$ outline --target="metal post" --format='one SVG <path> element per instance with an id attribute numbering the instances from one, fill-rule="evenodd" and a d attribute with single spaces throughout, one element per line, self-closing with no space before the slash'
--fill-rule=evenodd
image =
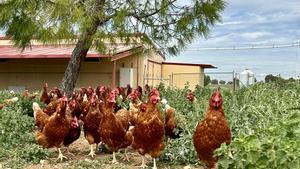
<path id="1" fill-rule="evenodd" d="M 233 90 L 234 92 L 236 87 L 235 84 L 236 86 L 235 82 L 236 84 L 235 79 L 235 72 L 233 70 L 232 74 L 233 80 Z"/>

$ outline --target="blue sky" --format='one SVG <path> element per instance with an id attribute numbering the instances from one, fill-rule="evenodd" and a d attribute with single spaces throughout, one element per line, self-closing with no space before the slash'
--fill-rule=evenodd
<path id="1" fill-rule="evenodd" d="M 282 44 L 296 42 L 300 42 L 300 0 L 250 0 L 227 0 L 227 6 L 225 10 L 222 14 L 223 22 L 218 24 L 212 28 L 208 39 L 196 38 L 193 43 L 189 45 L 188 49 L 225 47 L 234 47 L 270 44 Z M 215 65 L 219 69 L 213 70 L 208 69 L 205 71 L 231 71 L 240 72 L 246 68 L 251 69 L 259 80 L 263 79 L 265 75 L 269 74 L 280 75 L 284 77 L 296 77 L 300 75 L 300 47 L 292 48 L 269 49 L 249 50 L 209 51 L 184 51 L 175 57 L 169 57 L 167 61 L 175 61 L 195 63 L 206 63 Z M 231 75 L 215 77 L 219 79 L 230 80 Z M 192 0 L 179 0 L 179 3 L 188 3 Z M 0 31 L 0 35 L 4 33 Z"/>
<path id="2" fill-rule="evenodd" d="M 260 0 L 253 0 L 249 1 L 243 0 L 227 0 L 227 6 L 225 10 L 222 14 L 223 22 L 218 24 L 212 28 L 208 39 L 198 38 L 187 48 L 189 49 L 226 47 L 235 47 L 256 45 L 275 44 L 282 44 L 296 42 L 300 42 L 300 0 L 270 0 L 266 1 Z M 263 79 L 266 74 L 279 74 L 284 77 L 295 77 L 300 75 L 300 47 L 292 48 L 269 49 L 249 50 L 211 51 L 183 51 L 176 57 L 168 58 L 169 61 L 176 61 L 198 63 L 208 63 L 218 66 L 217 70 L 207 70 L 207 72 L 212 71 L 234 71 L 239 72 L 246 68 L 251 69 L 256 75 L 259 80 Z M 231 77 L 218 77 L 227 79 Z"/>

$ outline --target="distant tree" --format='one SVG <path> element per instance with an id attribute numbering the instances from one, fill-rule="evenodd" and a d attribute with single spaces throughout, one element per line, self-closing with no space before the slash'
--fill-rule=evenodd
<path id="1" fill-rule="evenodd" d="M 287 80 L 290 82 L 296 82 L 296 80 L 292 77 L 291 77 Z"/>
<path id="2" fill-rule="evenodd" d="M 204 75 L 204 86 L 206 86 L 210 84 L 211 83 L 211 79 L 209 75 Z"/>
<path id="3" fill-rule="evenodd" d="M 101 52 L 106 52 L 105 42 L 107 41 L 113 44 L 117 43 L 116 40 L 120 40 L 126 44 L 139 42 L 148 45 L 155 45 L 169 54 L 174 55 L 183 49 L 197 37 L 207 37 L 210 28 L 220 21 L 220 14 L 224 9 L 226 4 L 224 0 L 194 0 L 184 4 L 175 0 L 71 0 L 3 0 L 0 3 L 0 28 L 5 31 L 6 36 L 10 37 L 16 46 L 23 48 L 31 45 L 32 40 L 36 40 L 45 44 L 67 42 L 76 44 L 62 79 L 60 87 L 70 96 L 74 88 L 80 72 L 81 64 L 91 47 L 95 48 Z M 137 37 L 133 39 L 133 35 Z"/>
<path id="4" fill-rule="evenodd" d="M 226 85 L 226 81 L 222 80 L 220 80 L 219 83 L 220 84 L 224 85 L 225 83 Z"/>
<path id="5" fill-rule="evenodd" d="M 285 80 L 279 75 L 277 76 L 271 75 L 273 74 L 269 74 L 265 76 L 265 81 L 266 83 L 275 82 L 280 82 Z"/>
<path id="6" fill-rule="evenodd" d="M 265 82 L 267 83 L 275 81 L 276 77 L 271 74 L 269 74 L 265 76 Z"/>
<path id="7" fill-rule="evenodd" d="M 212 81 L 211 79 L 211 84 L 214 84 L 215 85 L 219 84 L 217 79 L 213 79 Z"/>
<path id="8" fill-rule="evenodd" d="M 228 81 L 227 84 L 229 85 L 233 85 L 233 82 L 232 81 Z"/>

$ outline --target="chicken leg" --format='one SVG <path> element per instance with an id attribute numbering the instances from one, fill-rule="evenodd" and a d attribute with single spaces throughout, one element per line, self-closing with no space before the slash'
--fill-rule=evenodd
<path id="1" fill-rule="evenodd" d="M 143 168 L 143 169 L 148 167 L 145 162 L 144 156 L 142 154 L 142 163 L 140 167 L 139 165 L 139 168 Z"/>
<path id="2" fill-rule="evenodd" d="M 113 157 L 112 164 L 118 164 L 118 160 L 117 162 L 115 155 L 115 152 L 113 152 Z"/>
<path id="3" fill-rule="evenodd" d="M 66 149 L 66 153 L 72 156 L 76 156 L 72 153 L 71 154 L 69 147 L 67 145 Z"/>
<path id="4" fill-rule="evenodd" d="M 156 159 L 154 157 L 153 160 L 153 168 L 151 169 L 157 169 L 156 163 Z"/>
<path id="5" fill-rule="evenodd" d="M 92 156 L 90 157 L 94 158 L 95 154 L 96 156 L 93 145 L 92 143 L 90 146 L 90 153 L 86 156 Z"/>
<path id="6" fill-rule="evenodd" d="M 58 149 L 57 147 L 59 154 L 57 159 L 61 161 L 63 161 L 63 159 L 67 159 L 68 158 L 64 156 L 61 151 L 59 147 Z"/>
<path id="7" fill-rule="evenodd" d="M 127 152 L 127 148 L 125 148 L 124 153 L 124 158 L 123 156 L 122 160 L 125 160 L 129 162 L 129 158 Z"/>

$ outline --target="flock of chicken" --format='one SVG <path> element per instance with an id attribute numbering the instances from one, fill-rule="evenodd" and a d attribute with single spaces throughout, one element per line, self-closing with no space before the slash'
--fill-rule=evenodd
<path id="1" fill-rule="evenodd" d="M 47 106 L 42 110 L 38 103 L 34 102 L 33 105 L 35 124 L 37 128 L 36 133 L 36 141 L 45 148 L 57 147 L 59 154 L 58 159 L 62 160 L 66 158 L 62 153 L 60 148 L 62 145 L 67 147 L 79 138 L 82 128 L 86 139 L 90 145 L 90 156 L 94 158 L 95 154 L 94 145 L 97 147 L 103 144 L 113 153 L 113 158 L 112 163 L 118 163 L 116 159 L 115 153 L 121 149 L 125 149 L 124 157 L 129 160 L 125 150 L 130 147 L 142 155 L 142 163 L 141 167 L 146 167 L 144 155 L 149 154 L 153 159 L 153 168 L 156 169 L 156 158 L 158 158 L 165 147 L 165 137 L 180 138 L 181 132 L 176 125 L 174 118 L 174 108 L 168 105 L 166 100 L 160 101 L 160 92 L 155 88 L 150 89 L 146 84 L 144 90 L 140 87 L 134 90 L 130 87 L 113 89 L 103 86 L 99 86 L 94 89 L 90 87 L 86 88 L 82 88 L 78 91 L 74 91 L 70 99 L 55 86 L 49 93 L 48 90 L 48 85 L 45 83 L 41 99 Z M 216 90 L 212 96 L 209 103 L 209 107 L 205 117 L 202 122 L 198 123 L 193 139 L 194 145 L 200 159 L 205 163 L 208 168 L 214 168 L 217 160 L 213 155 L 213 151 L 223 143 L 229 144 L 231 139 L 230 129 L 224 115 L 222 104 L 222 98 L 219 90 Z M 188 100 L 193 101 L 194 96 L 190 90 L 187 95 Z M 165 112 L 165 118 L 163 114 L 159 109 L 158 105 L 163 105 Z M 128 108 L 119 105 L 125 105 L 130 100 Z M 146 102 L 141 98 L 147 96 Z"/>

